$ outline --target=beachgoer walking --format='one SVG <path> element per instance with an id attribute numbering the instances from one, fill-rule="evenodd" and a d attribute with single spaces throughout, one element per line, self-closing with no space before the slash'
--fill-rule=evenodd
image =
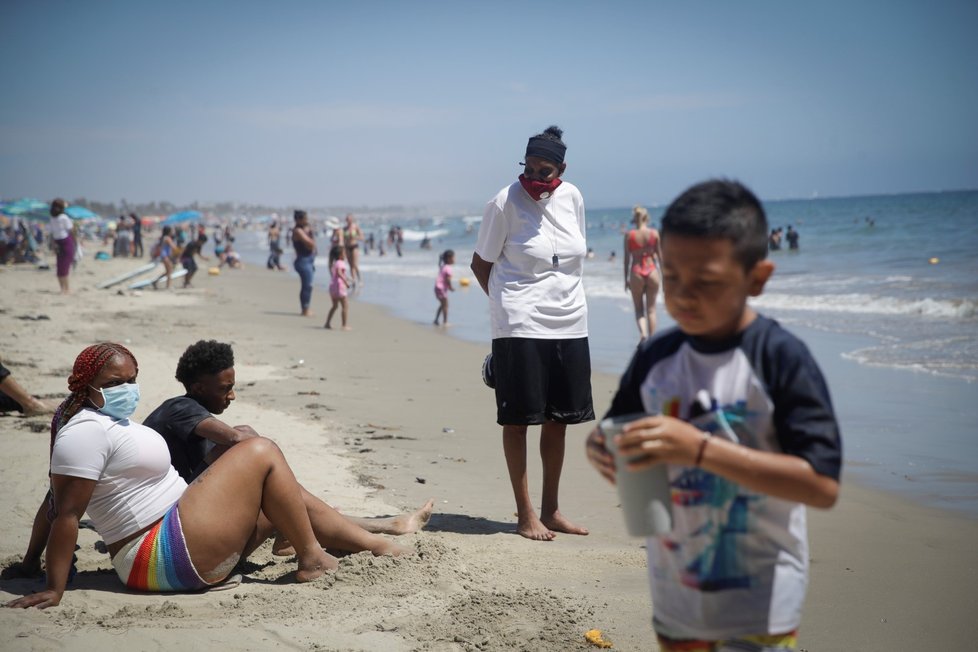
<path id="1" fill-rule="evenodd" d="M 317 251 L 314 233 L 305 210 L 295 210 L 294 215 L 295 224 L 292 230 L 292 242 L 296 256 L 294 267 L 300 277 L 301 284 L 299 297 L 302 316 L 309 316 L 315 269 L 315 259 Z"/>
<path id="2" fill-rule="evenodd" d="M 672 531 L 648 538 L 645 545 L 654 607 L 653 625 L 662 651 L 751 650 L 794 651 L 808 580 L 809 555 L 805 505 L 828 509 L 837 501 L 842 459 L 840 433 L 824 378 L 805 345 L 774 321 L 754 313 L 747 300 L 761 294 L 775 267 L 767 256 L 767 223 L 761 203 L 746 187 L 732 181 L 709 181 L 690 188 L 669 206 L 661 222 L 661 263 L 665 305 L 678 327 L 640 346 L 624 374 L 606 417 L 646 414 L 627 424 L 613 444 L 631 472 L 664 463 L 671 487 Z M 614 484 L 618 475 L 600 429 L 588 436 L 587 456 L 599 473 Z"/>
<path id="3" fill-rule="evenodd" d="M 130 217 L 132 221 L 133 247 L 133 257 L 143 258 L 144 252 L 142 238 L 142 228 L 141 219 L 134 213 L 130 213 Z"/>
<path id="4" fill-rule="evenodd" d="M 352 213 L 345 216 L 345 225 L 343 229 L 343 245 L 346 251 L 346 257 L 350 272 L 351 286 L 356 287 L 361 284 L 361 278 L 359 268 L 359 253 L 360 243 L 364 238 L 363 232 L 357 223 Z"/>
<path id="5" fill-rule="evenodd" d="M 502 426 L 504 452 L 517 507 L 519 534 L 530 539 L 552 540 L 558 532 L 588 534 L 587 529 L 570 521 L 559 511 L 558 494 L 564 454 L 566 426 L 593 420 L 586 302 L 582 280 L 586 251 L 584 202 L 578 188 L 560 178 L 566 169 L 564 158 L 566 149 L 560 128 L 550 127 L 542 134 L 530 137 L 525 154 L 524 170 L 518 181 L 503 189 L 487 204 L 470 268 L 489 297 L 492 333 L 492 358 L 498 423 Z M 538 516 L 529 495 L 527 473 L 527 427 L 540 424 L 541 428 L 541 454 L 543 465 L 542 511 Z"/>
<path id="6" fill-rule="evenodd" d="M 633 221 L 635 228 L 628 231 L 624 238 L 623 255 L 625 291 L 632 294 L 635 317 L 641 342 L 654 333 L 656 324 L 656 304 L 660 281 L 656 261 L 659 255 L 659 233 L 654 229 L 649 227 L 649 213 L 643 206 L 636 206 L 633 210 Z"/>
<path id="7" fill-rule="evenodd" d="M 205 260 L 209 260 L 202 252 L 203 247 L 206 242 L 207 237 L 205 234 L 201 234 L 186 245 L 181 253 L 181 263 L 187 273 L 184 277 L 183 288 L 187 288 L 191 287 L 191 282 L 198 269 L 198 266 L 195 260 L 195 256 Z"/>
<path id="8" fill-rule="evenodd" d="M 439 269 L 434 287 L 434 292 L 439 304 L 434 320 L 434 325 L 439 325 L 439 319 L 443 318 L 442 322 L 446 327 L 448 324 L 448 297 L 447 293 L 454 290 L 451 280 L 455 258 L 454 250 L 449 249 L 443 252 L 439 258 Z"/>
<path id="9" fill-rule="evenodd" d="M 341 308 L 341 324 L 343 330 L 350 330 L 348 323 L 348 291 L 351 284 L 350 279 L 347 274 L 348 269 L 345 259 L 346 251 L 345 247 L 337 245 L 332 247 L 330 251 L 329 264 L 331 279 L 329 288 L 332 304 L 323 328 L 331 329 L 331 320 L 338 307 Z"/>
<path id="10" fill-rule="evenodd" d="M 70 218 L 65 212 L 67 205 L 64 199 L 58 198 L 51 202 L 49 228 L 52 245 L 56 253 L 56 275 L 59 283 L 61 294 L 69 294 L 69 273 L 74 262 L 77 244 L 75 238 L 73 224 Z"/>
<path id="11" fill-rule="evenodd" d="M 172 283 L 172 275 L 174 267 L 173 259 L 177 248 L 173 238 L 173 228 L 168 225 L 164 226 L 159 240 L 152 253 L 153 257 L 160 260 L 163 264 L 165 269 L 164 273 L 155 279 L 152 283 L 152 288 L 157 289 L 157 283 L 164 278 L 166 278 L 166 283 L 165 288 L 170 290 Z"/>
<path id="12" fill-rule="evenodd" d="M 281 241 L 281 230 L 277 220 L 273 220 L 269 227 L 268 234 L 269 256 L 267 262 L 268 269 L 284 270 L 285 268 L 281 263 L 281 255 L 283 252 Z"/>

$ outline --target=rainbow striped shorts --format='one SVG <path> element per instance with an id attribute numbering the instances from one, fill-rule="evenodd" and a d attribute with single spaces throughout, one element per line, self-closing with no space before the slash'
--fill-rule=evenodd
<path id="1" fill-rule="evenodd" d="M 141 536 L 126 544 L 112 559 L 112 564 L 123 583 L 131 589 L 143 591 L 193 591 L 212 586 L 200 577 L 189 556 L 180 521 L 178 503 L 174 503 L 159 522 Z"/>

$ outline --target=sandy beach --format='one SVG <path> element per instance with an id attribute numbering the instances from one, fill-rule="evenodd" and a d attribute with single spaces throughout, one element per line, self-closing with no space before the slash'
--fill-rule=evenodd
<path id="1" fill-rule="evenodd" d="M 298 279 L 254 266 L 195 279 L 195 289 L 132 293 L 95 289 L 96 283 L 139 264 L 131 260 L 85 261 L 71 278 L 73 295 L 59 296 L 54 273 L 23 266 L 0 268 L 0 356 L 21 383 L 42 397 L 62 398 L 73 359 L 84 346 L 103 339 L 124 342 L 139 360 L 142 401 L 135 417 L 140 420 L 162 401 L 183 391 L 173 376 L 177 358 L 187 345 L 199 339 L 218 339 L 234 345 L 238 398 L 221 418 L 233 425 L 249 424 L 279 443 L 305 487 L 349 515 L 390 515 L 435 499 L 436 511 L 425 531 L 400 538 L 418 552 L 413 558 L 374 558 L 366 553 L 342 558 L 339 571 L 323 580 L 298 586 L 289 579 L 296 562 L 273 556 L 267 543 L 244 566 L 245 581 L 233 590 L 193 594 L 131 593 L 118 581 L 107 556 L 95 551 L 96 533 L 84 529 L 79 536 L 78 573 L 59 607 L 43 611 L 0 610 L 0 640 L 5 651 L 118 647 L 126 649 L 327 650 L 591 650 L 582 634 L 596 627 L 620 650 L 655 650 L 642 541 L 626 536 L 615 492 L 586 463 L 582 444 L 591 424 L 569 428 L 560 509 L 592 530 L 589 537 L 563 535 L 548 543 L 527 541 L 515 534 L 515 517 L 491 392 L 477 373 L 488 346 L 459 341 L 441 330 L 395 319 L 376 307 L 352 301 L 350 332 L 322 329 L 329 297 L 317 287 L 311 319 L 298 316 Z M 977 521 L 865 489 L 844 480 L 841 501 L 832 511 L 809 510 L 812 578 L 799 646 L 807 651 L 971 649 L 978 632 L 970 604 L 978 596 Z M 47 485 L 48 418 L 0 417 L 4 453 L 0 466 L 0 565 L 18 560 L 26 548 L 31 520 Z M 594 408 L 600 415 L 609 403 L 618 378 L 600 374 L 593 377 Z M 0 601 L 38 589 L 37 581 L 0 581 Z M 539 498 L 540 464 L 530 455 L 531 494 Z"/>

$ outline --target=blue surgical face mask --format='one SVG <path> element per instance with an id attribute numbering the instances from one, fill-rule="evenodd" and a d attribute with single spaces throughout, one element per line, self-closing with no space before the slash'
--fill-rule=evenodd
<path id="1" fill-rule="evenodd" d="M 116 386 L 103 388 L 98 390 L 103 396 L 104 404 L 99 411 L 113 418 L 121 420 L 127 419 L 134 413 L 140 398 L 140 392 L 138 383 L 126 383 Z"/>

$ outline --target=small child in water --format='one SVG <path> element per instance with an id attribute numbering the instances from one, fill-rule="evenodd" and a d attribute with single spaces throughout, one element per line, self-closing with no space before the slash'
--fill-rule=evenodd
<path id="1" fill-rule="evenodd" d="M 338 307 L 341 307 L 341 321 L 343 330 L 350 330 L 348 323 L 348 290 L 350 283 L 347 273 L 348 268 L 345 259 L 345 248 L 341 245 L 335 245 L 330 248 L 329 263 L 331 278 L 329 289 L 332 301 L 332 305 L 324 325 L 325 329 L 331 329 L 330 322 Z"/>
<path id="2" fill-rule="evenodd" d="M 439 325 L 439 319 L 442 318 L 442 324 L 447 326 L 448 304 L 448 300 L 447 293 L 454 290 L 451 280 L 452 272 L 452 266 L 455 261 L 454 251 L 450 249 L 443 252 L 439 258 L 439 269 L 434 288 L 434 292 L 439 304 L 434 321 L 434 325 Z"/>

